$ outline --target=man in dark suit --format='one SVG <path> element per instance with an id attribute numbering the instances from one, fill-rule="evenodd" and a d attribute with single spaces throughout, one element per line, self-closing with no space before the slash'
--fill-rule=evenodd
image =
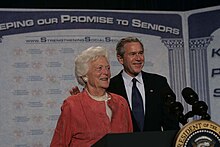
<path id="1" fill-rule="evenodd" d="M 118 94 L 122 96 L 126 99 L 129 104 L 132 116 L 134 132 L 149 131 L 177 130 L 179 129 L 179 123 L 174 115 L 169 112 L 165 102 L 163 93 L 164 91 L 173 93 L 171 89 L 167 82 L 166 78 L 162 76 L 157 74 L 149 73 L 142 71 L 144 64 L 144 47 L 142 43 L 138 38 L 132 37 L 121 38 L 116 47 L 118 61 L 123 65 L 123 70 L 117 75 L 111 78 L 109 87 L 107 91 Z M 144 124 L 142 130 L 139 126 L 134 116 L 132 102 L 132 85 L 133 85 L 132 81 L 133 77 L 137 79 L 137 86 L 141 94 L 142 98 L 142 102 L 144 114 Z"/>

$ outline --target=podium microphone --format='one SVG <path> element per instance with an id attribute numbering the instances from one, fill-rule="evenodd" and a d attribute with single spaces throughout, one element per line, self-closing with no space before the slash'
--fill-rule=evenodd
<path id="1" fill-rule="evenodd" d="M 183 113 L 183 109 L 184 111 L 183 105 L 179 102 L 176 101 L 176 97 L 174 93 L 170 91 L 167 91 L 164 93 L 165 97 L 165 103 L 168 107 L 170 112 L 174 114 L 179 122 L 183 125 L 185 125 L 187 123 L 187 119 L 186 119 L 184 114 Z"/>
<path id="2" fill-rule="evenodd" d="M 186 102 L 187 103 L 191 105 L 196 104 L 194 103 L 198 102 L 199 99 L 198 96 L 195 91 L 194 91 L 189 87 L 187 87 L 182 90 L 182 95 L 184 99 Z"/>
<path id="3" fill-rule="evenodd" d="M 194 116 L 194 115 L 198 115 L 201 116 L 201 119 L 208 120 L 210 120 L 211 117 L 210 116 L 207 112 L 208 108 L 207 104 L 203 101 L 199 101 L 199 98 L 197 94 L 194 90 L 189 87 L 187 87 L 182 90 L 182 95 L 184 99 L 188 104 L 192 105 L 192 111 L 190 111 L 187 113 L 185 115 L 187 119 Z"/>

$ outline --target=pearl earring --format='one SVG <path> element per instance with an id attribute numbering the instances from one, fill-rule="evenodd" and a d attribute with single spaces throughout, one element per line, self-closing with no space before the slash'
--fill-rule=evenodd
<path id="1" fill-rule="evenodd" d="M 87 82 L 88 80 L 88 78 L 87 77 L 83 77 L 84 82 Z"/>

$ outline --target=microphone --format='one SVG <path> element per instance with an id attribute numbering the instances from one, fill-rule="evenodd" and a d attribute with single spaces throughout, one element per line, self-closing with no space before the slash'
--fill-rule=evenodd
<path id="1" fill-rule="evenodd" d="M 194 116 L 194 115 L 198 115 L 201 116 L 201 119 L 210 120 L 211 117 L 210 116 L 207 112 L 208 108 L 207 104 L 203 101 L 199 101 L 199 98 L 197 94 L 194 90 L 189 87 L 187 87 L 182 90 L 182 95 L 184 99 L 188 104 L 192 105 L 192 111 L 190 111 L 187 113 L 185 115 L 187 119 Z"/>
<path id="2" fill-rule="evenodd" d="M 182 95 L 184 99 L 188 104 L 192 105 L 196 103 L 196 101 L 197 103 L 199 99 L 198 96 L 195 91 L 194 91 L 189 87 L 187 87 L 182 90 Z"/>
<path id="3" fill-rule="evenodd" d="M 183 106 L 180 102 L 176 102 L 175 100 L 175 102 L 171 104 L 170 109 L 171 112 L 175 114 L 179 122 L 183 125 L 185 125 L 187 122 L 187 120 L 184 114 L 183 115 L 183 110 L 184 110 Z"/>
<path id="4" fill-rule="evenodd" d="M 176 96 L 171 90 L 167 90 L 163 92 L 163 94 L 165 97 L 165 103 L 168 107 L 169 111 L 174 114 L 179 122 L 183 125 L 184 125 L 188 122 L 187 121 L 184 114 L 183 113 L 183 109 L 184 111 L 183 105 L 179 102 L 176 101 Z"/>
<path id="5" fill-rule="evenodd" d="M 171 91 L 165 91 L 164 90 L 163 95 L 165 95 L 165 104 L 169 106 L 171 106 L 176 100 L 176 95 Z"/>

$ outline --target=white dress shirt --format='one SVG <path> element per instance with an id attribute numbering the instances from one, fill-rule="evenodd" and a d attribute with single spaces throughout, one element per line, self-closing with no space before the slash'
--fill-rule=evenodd
<path id="1" fill-rule="evenodd" d="M 141 94 L 143 101 L 143 105 L 144 111 L 145 113 L 145 90 L 143 81 L 141 71 L 136 77 L 132 77 L 129 75 L 124 71 L 122 73 L 122 77 L 125 85 L 126 93 L 128 98 L 129 104 L 132 110 L 132 88 L 133 84 L 132 79 L 135 78 L 137 79 L 137 84 L 136 82 L 137 87 L 139 90 Z"/>

